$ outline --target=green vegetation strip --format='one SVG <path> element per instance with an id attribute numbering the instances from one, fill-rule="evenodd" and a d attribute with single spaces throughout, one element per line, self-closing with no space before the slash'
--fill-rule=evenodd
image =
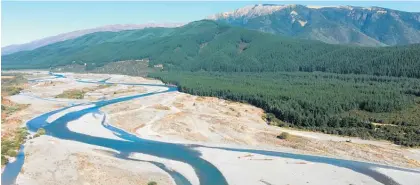
<path id="1" fill-rule="evenodd" d="M 26 127 L 22 127 L 17 130 L 14 138 L 2 138 L 1 147 L 1 164 L 2 166 L 8 163 L 8 158 L 11 157 L 15 157 L 18 153 L 20 146 L 25 143 L 26 140 L 28 135 L 29 135 L 28 131 Z M 38 129 L 38 130 L 34 136 L 34 138 L 43 135 L 47 134 L 46 133 L 45 129 L 42 128 Z"/>
<path id="2" fill-rule="evenodd" d="M 60 94 L 56 96 L 56 98 L 60 98 L 77 99 L 83 99 L 86 92 L 87 93 L 88 91 L 82 89 L 82 90 L 77 89 L 73 89 L 71 90 L 67 90 Z"/>
<path id="3" fill-rule="evenodd" d="M 26 80 L 23 76 L 23 74 L 17 73 L 12 73 L 8 74 L 1 74 L 4 75 L 11 78 L 4 78 L 2 77 L 1 82 L 1 90 L 2 96 L 11 96 L 20 93 L 21 90 L 23 90 L 22 85 L 23 84 L 27 82 L 27 78 Z"/>
<path id="4" fill-rule="evenodd" d="M 2 138 L 1 147 L 1 164 L 2 166 L 8 163 L 8 157 L 16 157 L 18 151 L 20 147 L 25 141 L 28 134 L 26 127 L 24 128 L 20 128 L 16 131 L 15 136 L 14 138 Z"/>
<path id="5" fill-rule="evenodd" d="M 390 140 L 397 144 L 408 146 L 420 146 L 420 97 L 420 79 L 383 77 L 364 75 L 344 75 L 325 73 L 285 72 L 269 73 L 224 73 L 194 72 L 159 72 L 149 74 L 149 76 L 160 79 L 166 83 L 176 84 L 182 92 L 203 96 L 212 96 L 237 101 L 246 102 L 261 108 L 268 113 L 265 119 L 272 124 L 318 131 L 333 134 Z"/>
<path id="6" fill-rule="evenodd" d="M 19 104 L 13 103 L 10 105 L 1 105 L 1 109 L 2 113 L 6 113 L 4 114 L 9 115 L 13 113 L 23 109 L 27 107 L 29 105 L 25 104 Z M 3 101 L 3 97 L 1 97 L 2 99 Z M 4 121 L 3 119 L 2 117 L 2 121 Z"/>
<path id="7" fill-rule="evenodd" d="M 107 88 L 113 86 L 109 84 L 105 84 L 107 85 L 100 85 L 96 87 L 92 88 L 74 89 L 63 91 L 64 92 L 56 96 L 56 98 L 60 98 L 75 99 L 83 99 L 85 94 L 89 92 L 101 89 Z"/>

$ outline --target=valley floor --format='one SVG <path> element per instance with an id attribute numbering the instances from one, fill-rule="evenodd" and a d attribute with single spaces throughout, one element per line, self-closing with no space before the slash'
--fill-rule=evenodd
<path id="1" fill-rule="evenodd" d="M 223 150 L 212 147 L 224 147 L 258 149 L 333 157 L 337 158 L 370 162 L 420 170 L 420 150 L 402 147 L 383 141 L 374 141 L 329 135 L 270 126 L 262 120 L 263 110 L 249 105 L 208 97 L 200 97 L 178 92 L 169 92 L 109 105 L 101 108 L 101 114 L 88 114 L 69 123 L 68 127 L 71 131 L 111 139 L 122 139 L 101 125 L 102 120 L 136 135 L 141 138 L 159 141 L 196 145 L 195 149 L 201 152 L 201 157 L 214 165 L 222 172 L 229 184 L 381 184 L 372 178 L 352 170 L 327 164 L 289 158 Z M 138 153 L 130 155 L 127 159 L 115 158 L 116 151 L 73 141 L 57 139 L 48 135 L 29 140 L 25 145 L 25 162 L 16 182 L 20 184 L 90 184 L 146 184 L 152 180 L 160 184 L 175 184 L 174 172 L 180 173 L 192 184 L 199 184 L 198 179 L 192 167 L 185 163 Z M 163 87 L 142 87 L 127 85 L 110 85 L 105 87 L 92 83 L 78 83 L 75 79 L 97 81 L 107 79 L 107 82 L 116 82 L 162 84 L 157 80 L 119 75 L 97 74 L 77 74 L 67 73 L 67 77 L 35 82 L 25 89 L 18 95 L 11 96 L 9 100 L 21 104 L 30 104 L 27 108 L 14 113 L 10 116 L 20 117 L 25 122 L 36 116 L 72 104 L 132 95 L 142 93 L 161 91 Z M 377 171 L 390 177 L 398 183 L 410 185 L 420 181 L 418 173 L 378 168 Z M 83 90 L 84 98 L 78 99 L 54 98 L 67 90 Z M 73 109 L 51 115 L 48 119 L 49 123 L 66 114 L 84 107 L 78 106 Z M 288 132 L 291 136 L 285 140 L 276 137 L 283 132 Z M 39 72 L 43 74 L 47 77 L 46 72 Z"/>
<path id="2" fill-rule="evenodd" d="M 229 145 L 230 146 L 255 147 L 269 149 L 281 149 L 300 153 L 320 155 L 379 163 L 407 167 L 420 168 L 420 156 L 416 149 L 409 149 L 384 141 L 363 140 L 358 138 L 343 137 L 313 132 L 295 130 L 267 125 L 262 118 L 263 110 L 247 104 L 233 102 L 211 97 L 200 97 L 178 92 L 160 94 L 131 101 L 111 105 L 101 109 L 109 115 L 109 122 L 130 132 L 137 133 L 140 137 L 149 139 L 184 143 Z M 291 138 L 283 140 L 276 138 L 283 132 L 291 133 Z"/>

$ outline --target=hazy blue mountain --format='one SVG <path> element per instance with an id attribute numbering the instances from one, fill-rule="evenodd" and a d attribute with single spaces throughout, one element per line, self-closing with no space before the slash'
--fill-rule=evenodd
<path id="1" fill-rule="evenodd" d="M 336 44 L 353 44 L 367 46 L 406 45 L 407 44 L 420 43 L 420 13 L 412 13 L 377 7 L 369 7 L 369 8 L 349 6 L 329 7 L 323 7 L 296 5 L 282 5 L 260 4 L 241 8 L 234 11 L 217 14 L 209 17 L 211 19 L 237 26 L 260 31 L 306 39 L 319 40 L 327 43 Z"/>
<path id="2" fill-rule="evenodd" d="M 150 23 L 148 24 L 120 24 L 103 26 L 95 28 L 75 31 L 61 34 L 37 40 L 27 43 L 23 44 L 11 45 L 3 47 L 1 51 L 2 55 L 11 54 L 16 52 L 23 51 L 32 50 L 44 46 L 58 42 L 76 38 L 84 35 L 96 32 L 105 32 L 103 31 L 116 32 L 126 30 L 142 29 L 149 27 L 174 27 L 183 25 L 178 23 L 164 23 L 160 24 L 156 23 Z"/>

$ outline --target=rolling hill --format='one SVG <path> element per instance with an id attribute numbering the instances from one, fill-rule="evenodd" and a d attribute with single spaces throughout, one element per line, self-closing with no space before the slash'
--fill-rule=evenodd
<path id="1" fill-rule="evenodd" d="M 126 30 L 142 29 L 149 27 L 173 27 L 180 26 L 183 24 L 175 23 L 167 23 L 159 24 L 152 23 L 148 24 L 126 24 L 108 25 L 90 29 L 79 30 L 71 32 L 61 34 L 33 41 L 28 43 L 22 44 L 11 45 L 2 47 L 2 55 L 5 55 L 15 53 L 15 52 L 31 50 L 51 44 L 58 42 L 72 39 L 88 34 L 98 32 L 102 32 L 106 31 L 115 32 Z"/>

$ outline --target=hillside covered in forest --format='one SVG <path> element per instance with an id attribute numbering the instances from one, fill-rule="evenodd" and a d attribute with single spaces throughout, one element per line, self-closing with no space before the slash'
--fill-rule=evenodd
<path id="1" fill-rule="evenodd" d="M 389 140 L 401 145 L 420 146 L 420 45 L 385 47 L 378 48 L 327 44 L 322 42 L 289 38 L 277 35 L 244 29 L 208 20 L 194 22 L 178 28 L 153 28 L 116 32 L 101 32 L 89 34 L 78 38 L 49 45 L 30 51 L 24 51 L 2 57 L 3 69 L 42 68 L 90 72 L 113 73 L 122 73 L 134 75 L 148 75 L 168 83 L 176 84 L 182 92 L 204 96 L 212 96 L 230 100 L 246 102 L 261 108 L 268 114 L 264 117 L 270 124 L 319 131 L 327 133 Z M 163 68 L 150 70 L 146 68 L 157 65 Z M 133 69 L 133 66 L 144 69 Z"/>
<path id="2" fill-rule="evenodd" d="M 391 76 L 420 77 L 420 45 L 373 48 L 326 44 L 322 42 L 296 39 L 234 27 L 208 20 L 194 22 L 178 28 L 148 28 L 140 30 L 135 30 L 116 32 L 101 32 L 89 34 L 72 40 L 68 40 L 45 46 L 34 50 L 15 53 L 10 55 L 2 56 L 3 69 L 40 68 L 46 68 L 76 64 L 82 64 L 91 69 L 116 61 L 149 58 L 150 65 L 163 64 L 164 70 L 212 71 L 235 72 L 267 72 L 290 71 L 302 71 L 307 72 L 318 71 L 345 74 L 365 74 Z"/>

